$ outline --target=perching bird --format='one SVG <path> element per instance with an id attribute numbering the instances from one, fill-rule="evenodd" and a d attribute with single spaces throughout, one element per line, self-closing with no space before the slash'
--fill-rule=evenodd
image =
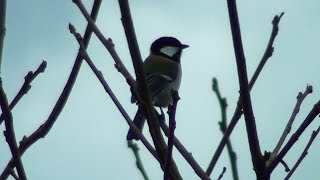
<path id="1" fill-rule="evenodd" d="M 181 66 L 180 61 L 182 50 L 190 46 L 181 43 L 180 41 L 173 37 L 161 37 L 153 42 L 150 51 L 150 55 L 146 59 L 143 64 L 144 71 L 146 74 L 147 81 L 152 99 L 154 105 L 160 107 L 166 107 L 172 103 L 172 99 L 171 90 L 178 90 L 180 85 L 181 79 Z M 143 114 L 143 109 L 139 108 L 135 116 L 133 121 L 140 131 L 142 131 L 145 122 L 145 118 Z M 134 133 L 133 129 L 130 128 L 127 135 L 127 140 L 132 140 L 134 139 L 139 140 L 138 136 Z"/>

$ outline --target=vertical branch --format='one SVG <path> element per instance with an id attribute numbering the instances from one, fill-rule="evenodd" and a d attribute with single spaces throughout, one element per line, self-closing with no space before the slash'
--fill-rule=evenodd
<path id="1" fill-rule="evenodd" d="M 226 115 L 227 103 L 226 99 L 222 97 L 219 89 L 218 82 L 216 78 L 213 78 L 212 83 L 212 89 L 215 93 L 218 99 L 220 105 L 221 111 L 222 120 L 219 123 L 220 129 L 223 135 L 225 134 L 227 127 L 227 119 Z M 230 161 L 232 174 L 234 180 L 238 180 L 239 178 L 237 166 L 237 159 L 236 154 L 233 149 L 230 138 L 227 141 L 227 149 Z"/>
<path id="2" fill-rule="evenodd" d="M 133 24 L 130 10 L 128 0 L 119 0 L 119 4 L 122 18 L 121 18 L 125 32 L 132 60 L 138 84 L 138 88 L 139 96 L 141 99 L 141 106 L 144 110 L 149 128 L 149 130 L 159 157 L 163 165 L 165 163 L 167 151 L 167 147 L 163 137 L 161 133 L 160 126 L 154 110 L 152 102 L 150 96 L 149 90 L 143 68 L 142 67 L 142 63 L 143 63 L 140 52 Z M 170 160 L 170 174 L 172 179 L 182 179 L 182 178 L 173 160 Z"/>
<path id="3" fill-rule="evenodd" d="M 242 107 L 240 103 L 240 97 L 237 104 L 237 105 L 232 117 L 223 137 L 222 138 L 211 160 L 206 172 L 209 176 L 211 174 L 221 154 L 226 143 L 234 128 L 238 122 L 242 115 Z M 278 33 L 279 26 L 278 25 L 283 14 L 282 12 L 280 16 L 280 18 L 277 14 L 274 18 L 272 22 L 273 26 L 272 32 L 270 37 L 269 40 L 267 47 L 263 56 L 259 63 L 259 64 L 255 71 L 253 76 L 250 81 L 249 86 L 250 90 L 252 89 L 259 75 L 266 63 L 268 59 L 272 56 L 273 52 L 273 46 L 274 40 L 276 37 Z"/>
<path id="4" fill-rule="evenodd" d="M 2 56 L 3 52 L 4 44 L 4 39 L 6 31 L 5 23 L 6 19 L 6 4 L 7 4 L 6 0 L 0 0 L 0 75 L 1 73 Z"/>
<path id="5" fill-rule="evenodd" d="M 175 118 L 176 116 L 176 112 L 177 104 L 180 99 L 178 92 L 179 91 L 173 91 L 173 89 L 171 93 L 172 95 L 173 103 L 168 106 L 169 124 L 168 144 L 168 148 L 166 157 L 165 166 L 164 176 L 164 180 L 169 180 L 169 174 L 168 174 L 172 157 L 173 146 L 174 144 L 173 140 L 174 138 L 174 133 L 176 126 L 176 122 Z"/>
<path id="6" fill-rule="evenodd" d="M 264 164 L 260 148 L 254 116 L 251 101 L 249 90 L 248 80 L 246 66 L 246 62 L 242 42 L 241 38 L 241 34 L 239 22 L 237 9 L 235 0 L 227 0 L 229 16 L 232 34 L 233 39 L 233 43 L 236 59 L 238 74 L 240 89 L 240 102 L 242 105 L 244 112 L 246 127 L 249 144 L 252 161 L 254 169 L 256 173 L 258 180 L 260 175 L 264 176 L 262 172 L 264 168 Z"/>
<path id="7" fill-rule="evenodd" d="M 26 180 L 27 179 L 22 162 L 20 152 L 19 152 L 17 143 L 14 130 L 13 119 L 11 111 L 8 104 L 7 98 L 2 86 L 2 81 L 0 78 L 0 103 L 1 109 L 3 113 L 4 120 L 6 129 L 5 134 L 6 140 L 10 148 L 13 159 L 16 162 L 18 175 L 19 175 L 19 179 L 24 180 Z"/>

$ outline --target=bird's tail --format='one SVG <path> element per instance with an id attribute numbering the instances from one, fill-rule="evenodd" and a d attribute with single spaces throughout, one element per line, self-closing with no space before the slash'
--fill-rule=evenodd
<path id="1" fill-rule="evenodd" d="M 141 132 L 143 128 L 145 121 L 145 119 L 142 108 L 139 107 L 137 112 L 134 118 L 133 122 L 137 127 L 140 131 Z M 136 139 L 134 140 L 139 140 L 139 138 L 137 134 L 136 134 L 132 128 L 130 128 L 127 135 L 127 139 L 128 141 L 131 140 Z"/>

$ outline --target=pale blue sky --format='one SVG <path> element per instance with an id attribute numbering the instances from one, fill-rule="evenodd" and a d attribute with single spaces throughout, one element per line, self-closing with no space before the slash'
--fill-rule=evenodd
<path id="1" fill-rule="evenodd" d="M 143 58 L 148 56 L 150 43 L 157 38 L 164 35 L 174 36 L 190 46 L 182 55 L 183 77 L 180 92 L 181 99 L 178 106 L 176 135 L 205 170 L 221 137 L 221 133 L 217 124 L 221 117 L 217 100 L 211 89 L 211 78 L 217 76 L 223 96 L 228 99 L 228 121 L 233 114 L 238 96 L 238 82 L 226 4 L 225 0 L 184 1 L 180 0 L 168 1 L 131 1 L 131 8 L 138 40 Z M 272 0 L 263 2 L 243 0 L 237 0 L 249 78 L 253 73 L 264 51 L 271 32 L 271 22 L 275 14 L 286 13 L 280 23 L 280 31 L 274 45 L 275 49 L 273 56 L 267 64 L 252 91 L 252 98 L 260 142 L 262 150 L 272 150 L 282 132 L 295 104 L 298 91 L 304 91 L 307 84 L 314 85 L 314 93 L 306 98 L 296 121 L 301 122 L 320 96 L 319 76 L 320 4 L 318 0 L 299 1 L 295 0 Z M 135 160 L 131 151 L 126 146 L 126 135 L 128 126 L 88 66 L 84 62 L 81 71 L 66 106 L 48 136 L 34 144 L 23 156 L 23 160 L 28 178 L 34 180 L 76 179 L 81 180 L 93 179 L 132 180 L 143 179 L 135 167 Z M 45 73 L 40 75 L 32 84 L 32 89 L 23 98 L 13 111 L 17 138 L 21 139 L 23 135 L 29 135 L 45 121 L 62 90 L 69 74 L 78 50 L 78 44 L 68 29 L 68 22 L 73 23 L 79 32 L 83 32 L 86 24 L 82 15 L 72 1 L 47 1 L 31 0 L 27 1 L 9 0 L 7 6 L 7 29 L 2 67 L 2 75 L 4 86 L 10 102 L 20 87 L 27 72 L 36 68 L 44 58 L 49 63 Z M 94 35 L 89 48 L 89 53 L 130 115 L 134 116 L 136 109 L 135 105 L 130 104 L 130 94 L 128 86 L 121 75 L 114 68 L 113 61 L 108 53 Z M 118 1 L 104 0 L 96 23 L 105 35 L 113 39 L 118 53 L 131 73 L 133 70 L 120 17 Z M 241 179 L 254 179 L 244 123 L 242 119 L 232 135 L 232 142 L 238 157 L 238 166 Z M 320 176 L 318 169 L 320 163 L 319 154 L 320 142 L 317 138 L 307 156 L 292 179 L 312 179 Z M 159 180 L 163 178 L 159 165 L 139 142 L 143 163 L 151 179 Z M 285 159 L 291 168 L 304 147 L 312 131 L 320 124 L 315 121 Z M 198 179 L 191 168 L 174 148 L 174 157 L 185 180 Z M 227 154 L 223 153 L 211 178 L 216 179 L 223 166 L 228 167 L 224 179 L 231 179 L 231 171 Z M 1 158 L 0 165 L 1 171 L 11 156 L 3 136 L 0 140 Z M 283 179 L 285 172 L 280 165 L 274 173 L 271 179 Z M 89 9 L 93 1 L 86 0 L 85 3 Z M 147 127 L 144 132 L 148 134 Z"/>

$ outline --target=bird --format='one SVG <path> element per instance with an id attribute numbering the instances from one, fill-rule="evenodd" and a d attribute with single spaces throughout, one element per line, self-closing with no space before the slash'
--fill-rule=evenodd
<path id="1" fill-rule="evenodd" d="M 146 78 L 149 89 L 154 106 L 162 108 L 168 107 L 172 102 L 172 96 L 171 94 L 172 90 L 178 90 L 180 86 L 182 73 L 180 60 L 181 56 L 183 50 L 189 47 L 189 45 L 183 44 L 175 37 L 164 36 L 157 39 L 151 44 L 150 53 L 143 63 L 143 68 Z M 141 132 L 145 123 L 145 119 L 142 108 L 138 108 L 138 109 L 133 121 L 140 131 Z M 139 138 L 132 128 L 130 128 L 127 135 L 127 140 L 139 140 Z"/>

